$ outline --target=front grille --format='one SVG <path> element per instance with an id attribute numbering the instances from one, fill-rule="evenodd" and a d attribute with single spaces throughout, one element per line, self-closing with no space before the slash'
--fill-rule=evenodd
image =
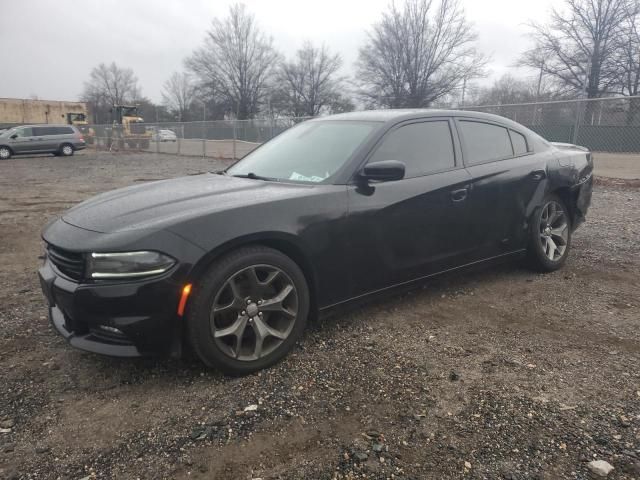
<path id="1" fill-rule="evenodd" d="M 131 134 L 145 134 L 146 132 L 146 128 L 145 124 L 136 122 L 131 122 L 129 125 Z"/>
<path id="2" fill-rule="evenodd" d="M 61 273 L 75 280 L 79 280 L 83 277 L 85 266 L 85 260 L 83 254 L 79 253 L 71 252 L 67 250 L 61 249 L 52 245 L 47 245 L 47 255 L 49 259 Z"/>

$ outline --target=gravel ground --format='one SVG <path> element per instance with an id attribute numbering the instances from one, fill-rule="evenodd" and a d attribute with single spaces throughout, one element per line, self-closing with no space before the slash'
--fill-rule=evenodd
<path id="1" fill-rule="evenodd" d="M 608 479 L 640 479 L 640 186 L 620 181 L 599 181 L 587 223 L 576 232 L 571 257 L 562 271 L 546 275 L 534 274 L 515 263 L 436 279 L 419 290 L 351 308 L 311 327 L 293 354 L 272 369 L 243 378 L 227 378 L 195 361 L 110 359 L 73 350 L 49 327 L 35 272 L 41 248 L 38 231 L 48 219 L 94 193 L 133 183 L 215 169 L 223 164 L 210 160 L 153 155 L 87 154 L 68 159 L 47 157 L 14 159 L 0 164 L 0 478 L 51 479 L 115 478 L 276 479 L 421 479 L 425 478 L 590 479 L 588 461 L 603 459 L 615 467 Z"/>

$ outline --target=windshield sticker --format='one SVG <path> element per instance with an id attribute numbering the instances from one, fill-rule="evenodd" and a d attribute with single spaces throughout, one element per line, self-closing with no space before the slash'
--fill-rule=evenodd
<path id="1" fill-rule="evenodd" d="M 291 180 L 301 181 L 305 181 L 317 183 L 322 181 L 327 178 L 329 175 L 328 172 L 325 177 L 315 176 L 316 175 L 310 177 L 300 174 L 296 172 L 293 172 L 289 178 Z"/>

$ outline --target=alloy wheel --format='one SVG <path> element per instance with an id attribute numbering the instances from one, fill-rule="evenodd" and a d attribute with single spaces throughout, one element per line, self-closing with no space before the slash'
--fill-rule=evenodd
<path id="1" fill-rule="evenodd" d="M 0 148 L 0 159 L 8 159 L 10 156 L 10 151 L 9 149 L 5 147 L 6 148 Z"/>
<path id="2" fill-rule="evenodd" d="M 62 153 L 66 156 L 70 156 L 73 152 L 72 146 L 66 145 L 62 147 Z"/>
<path id="3" fill-rule="evenodd" d="M 569 226 L 566 214 L 560 204 L 555 201 L 550 201 L 542 208 L 539 230 L 541 247 L 544 254 L 550 261 L 558 261 L 563 257 L 568 243 L 569 235 Z"/>
<path id="4" fill-rule="evenodd" d="M 271 353 L 286 340 L 293 328 L 298 315 L 298 295 L 295 285 L 287 274 L 281 269 L 272 265 L 260 264 L 245 268 L 233 274 L 216 294 L 210 313 L 210 323 L 211 333 L 218 347 L 229 357 L 242 361 L 254 361 Z"/>

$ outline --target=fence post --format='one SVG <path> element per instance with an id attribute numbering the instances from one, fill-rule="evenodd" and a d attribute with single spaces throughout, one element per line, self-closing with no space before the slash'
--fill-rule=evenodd
<path id="1" fill-rule="evenodd" d="M 205 121 L 203 121 L 202 124 L 202 157 L 205 158 L 206 154 L 206 138 L 205 140 L 206 134 L 206 130 Z"/>
<path id="2" fill-rule="evenodd" d="M 181 125 L 180 127 L 181 131 L 181 135 L 178 136 L 177 143 L 178 141 L 177 150 L 177 154 L 180 155 L 181 153 L 181 144 L 182 140 L 184 137 L 184 125 Z"/>
<path id="3" fill-rule="evenodd" d="M 233 120 L 233 159 L 235 162 L 236 158 L 236 154 L 237 150 L 236 149 L 237 133 L 236 128 L 237 120 Z"/>
<path id="4" fill-rule="evenodd" d="M 155 130 L 156 132 L 156 152 L 157 154 L 160 153 L 160 140 L 159 129 L 157 125 Z M 157 113 L 157 108 L 156 110 L 156 115 Z"/>
<path id="5" fill-rule="evenodd" d="M 580 121 L 581 101 L 576 101 L 575 118 L 573 133 L 571 143 L 576 144 L 577 144 L 578 138 L 579 127 Z"/>

